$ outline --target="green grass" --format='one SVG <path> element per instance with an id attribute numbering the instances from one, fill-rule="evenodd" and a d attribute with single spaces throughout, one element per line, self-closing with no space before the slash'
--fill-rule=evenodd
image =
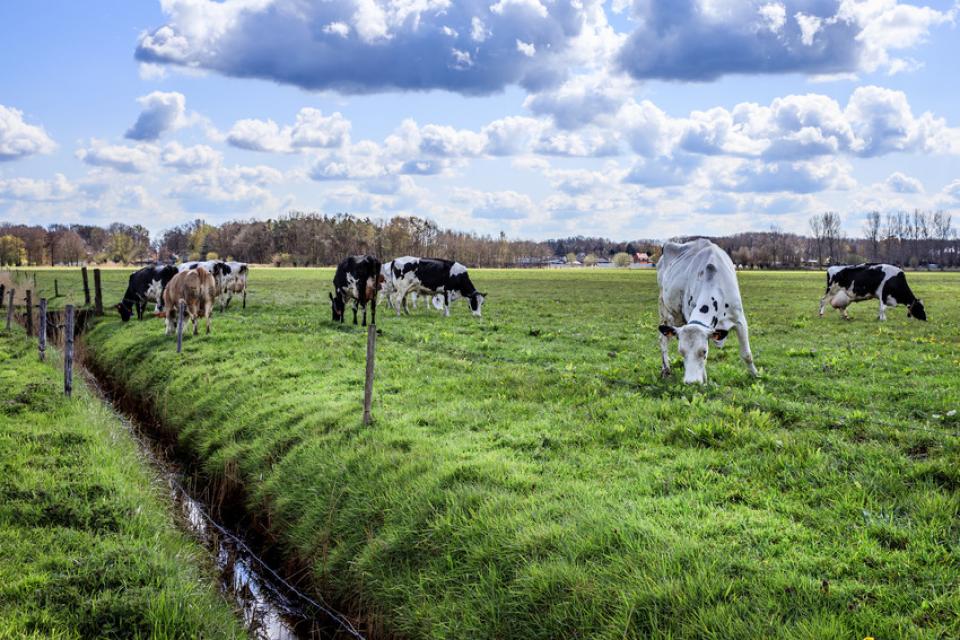
<path id="1" fill-rule="evenodd" d="M 819 273 L 741 273 L 740 278 L 760 380 L 749 379 L 733 343 L 710 353 L 708 386 L 694 387 L 659 378 L 655 273 L 624 271 L 476 271 L 472 279 L 489 296 L 482 320 L 471 317 L 461 300 L 450 319 L 425 310 L 400 320 L 381 310 L 373 427 L 360 426 L 365 333 L 358 328 L 330 324 L 330 270 L 253 270 L 248 308 L 213 316 L 213 336 L 188 337 L 180 358 L 158 319 L 124 325 L 109 316 L 86 340 L 98 366 L 147 404 L 216 480 L 244 486 L 249 510 L 261 516 L 290 560 L 306 565 L 317 589 L 386 629 L 406 638 L 960 638 L 960 417 L 946 413 L 960 408 L 960 277 L 955 274 L 909 274 L 912 287 L 925 301 L 931 322 L 912 321 L 900 307 L 880 325 L 873 302 L 852 307 L 853 323 L 815 316 L 825 277 Z M 108 303 L 119 297 L 126 276 L 107 272 Z"/>
<path id="2" fill-rule="evenodd" d="M 208 576 L 202 574 L 199 548 L 174 528 L 173 515 L 165 508 L 161 491 L 139 458 L 134 443 L 117 418 L 80 383 L 71 401 L 62 397 L 62 378 L 52 365 L 38 363 L 35 345 L 17 328 L 15 334 L 0 331 L 0 638 L 238 638 L 244 635 L 229 606 L 216 592 Z"/>

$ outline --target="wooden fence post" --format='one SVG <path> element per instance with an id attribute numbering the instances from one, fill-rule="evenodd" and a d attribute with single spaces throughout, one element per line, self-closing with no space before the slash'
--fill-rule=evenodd
<path id="1" fill-rule="evenodd" d="M 72 393 L 72 380 L 73 368 L 74 346 L 74 305 L 67 305 L 65 309 L 66 316 L 65 320 L 64 357 L 64 392 L 67 397 L 71 397 Z"/>
<path id="2" fill-rule="evenodd" d="M 95 313 L 98 316 L 103 316 L 103 308 L 101 284 L 101 273 L 99 268 L 94 268 L 94 291 Z"/>
<path id="3" fill-rule="evenodd" d="M 182 351 L 182 339 L 184 319 L 185 302 L 182 299 L 178 304 L 178 313 L 177 336 L 177 352 L 179 355 Z"/>
<path id="4" fill-rule="evenodd" d="M 56 298 L 60 297 L 58 284 L 58 280 L 56 278 L 54 281 L 54 287 L 55 291 L 54 294 L 54 298 Z"/>
<path id="5" fill-rule="evenodd" d="M 365 377 L 364 396 L 363 425 L 369 425 L 372 421 L 371 409 L 374 377 L 375 352 L 376 342 L 376 326 L 372 321 L 368 328 Z"/>
<path id="6" fill-rule="evenodd" d="M 38 340 L 39 354 L 40 361 L 44 361 L 45 359 L 47 324 L 47 302 L 46 298 L 41 298 L 39 304 Z"/>
<path id="7" fill-rule="evenodd" d="M 4 305 L 5 286 L 4 284 L 0 284 L 0 309 L 2 309 Z"/>
<path id="8" fill-rule="evenodd" d="M 10 331 L 14 309 L 14 301 L 15 289 L 11 288 L 8 293 L 8 303 L 6 323 L 6 329 Z"/>
<path id="9" fill-rule="evenodd" d="M 84 291 L 85 301 L 85 305 L 88 306 L 91 304 L 91 299 L 88 278 L 87 266 L 82 266 L 81 271 Z"/>
<path id="10" fill-rule="evenodd" d="M 33 337 L 33 315 L 32 294 L 32 290 L 26 290 L 25 295 L 26 311 L 25 324 L 26 332 L 28 337 Z"/>

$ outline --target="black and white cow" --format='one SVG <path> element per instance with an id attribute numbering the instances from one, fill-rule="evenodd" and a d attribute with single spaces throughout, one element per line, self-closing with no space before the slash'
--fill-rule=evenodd
<path id="1" fill-rule="evenodd" d="M 470 279 L 466 267 L 458 262 L 440 259 L 405 256 L 394 260 L 390 263 L 390 286 L 397 301 L 393 305 L 399 316 L 401 309 L 407 314 L 406 298 L 413 293 L 426 294 L 431 298 L 438 295 L 442 296 L 444 315 L 450 316 L 450 304 L 460 297 L 466 298 L 473 314 L 479 317 L 487 294 L 478 292 Z"/>
<path id="2" fill-rule="evenodd" d="M 377 293 L 380 287 L 381 277 L 381 262 L 373 256 L 349 256 L 339 264 L 334 277 L 334 285 L 335 293 L 330 294 L 332 310 L 332 318 L 334 322 L 344 322 L 345 309 L 347 300 L 353 300 L 353 324 L 357 324 L 357 315 L 358 307 L 363 307 L 363 315 L 362 326 L 366 326 L 366 305 L 370 303 L 372 316 L 371 321 L 374 325 L 376 321 L 376 313 Z"/>
<path id="3" fill-rule="evenodd" d="M 907 315 L 923 321 L 927 320 L 923 302 L 912 293 L 902 269 L 888 264 L 861 264 L 850 266 L 835 266 L 828 268 L 826 291 L 820 302 L 819 315 L 823 317 L 825 307 L 828 303 L 839 311 L 843 318 L 849 320 L 847 308 L 851 303 L 871 299 L 879 299 L 879 311 L 878 320 L 885 321 L 885 308 L 904 304 L 907 308 Z"/>
<path id="4" fill-rule="evenodd" d="M 223 280 L 223 297 L 225 298 L 224 309 L 228 308 L 234 294 L 242 294 L 242 308 L 245 309 L 247 293 L 247 276 L 249 271 L 249 267 L 247 263 L 229 261 L 225 263 L 227 271 Z"/>
<path id="5" fill-rule="evenodd" d="M 155 301 L 157 310 L 162 309 L 162 295 L 166 286 L 177 272 L 177 268 L 170 265 L 155 265 L 145 267 L 136 271 L 129 276 L 127 289 L 120 303 L 115 306 L 123 322 L 129 321 L 135 309 L 139 321 L 143 319 L 143 313 L 148 301 Z"/>
<path id="6" fill-rule="evenodd" d="M 713 243 L 703 238 L 683 244 L 669 242 L 664 245 L 662 257 L 657 264 L 659 287 L 660 343 L 663 377 L 670 375 L 668 352 L 668 338 L 678 337 L 678 348 L 684 363 L 684 384 L 707 382 L 706 365 L 710 340 L 721 347 L 730 330 L 734 329 L 738 336 L 740 355 L 752 376 L 758 376 L 749 344 L 748 330 L 734 265 L 726 253 Z"/>

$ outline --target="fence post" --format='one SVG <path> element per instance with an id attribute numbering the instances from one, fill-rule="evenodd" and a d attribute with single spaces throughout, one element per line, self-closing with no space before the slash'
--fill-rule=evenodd
<path id="1" fill-rule="evenodd" d="M 71 397 L 72 393 L 72 380 L 73 368 L 74 346 L 74 305 L 67 305 L 65 309 L 66 314 L 65 323 L 65 330 L 64 367 L 64 392 L 67 397 Z"/>
<path id="2" fill-rule="evenodd" d="M 55 294 L 54 297 L 56 298 L 60 297 L 58 284 L 58 280 L 56 279 L 55 278 L 54 283 Z"/>
<path id="3" fill-rule="evenodd" d="M 372 321 L 368 328 L 365 378 L 364 395 L 363 425 L 369 425 L 372 421 L 371 409 L 373 388 L 376 339 L 376 325 Z"/>
<path id="4" fill-rule="evenodd" d="M 38 336 L 39 356 L 40 362 L 45 360 L 47 324 L 47 302 L 46 298 L 41 298 L 39 304 L 39 318 L 38 327 L 39 331 Z"/>
<path id="5" fill-rule="evenodd" d="M 4 305 L 5 286 L 4 284 L 0 284 L 0 309 L 2 309 Z"/>
<path id="6" fill-rule="evenodd" d="M 91 299 L 88 278 L 87 266 L 82 266 L 81 271 L 84 291 L 85 301 L 85 305 L 88 306 L 91 304 Z"/>
<path id="7" fill-rule="evenodd" d="M 10 331 L 11 326 L 14 308 L 14 301 L 15 289 L 11 288 L 8 293 L 8 304 L 6 322 L 6 329 Z"/>
<path id="8" fill-rule="evenodd" d="M 28 337 L 33 337 L 33 315 L 32 294 L 32 290 L 26 290 L 25 295 L 26 311 L 25 324 L 26 332 Z"/>
<path id="9" fill-rule="evenodd" d="M 101 285 L 101 273 L 99 268 L 94 268 L 94 291 L 95 313 L 98 317 L 103 315 L 103 309 Z"/>
<path id="10" fill-rule="evenodd" d="M 178 313 L 177 336 L 177 352 L 179 355 L 182 351 L 182 339 L 184 319 L 184 314 L 185 304 L 182 299 L 178 304 Z"/>

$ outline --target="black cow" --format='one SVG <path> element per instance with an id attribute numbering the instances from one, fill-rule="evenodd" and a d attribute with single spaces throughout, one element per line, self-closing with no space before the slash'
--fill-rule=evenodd
<path id="1" fill-rule="evenodd" d="M 330 294 L 333 321 L 342 323 L 344 319 L 346 303 L 348 299 L 353 299 L 353 324 L 357 324 L 357 316 L 358 306 L 363 308 L 363 317 L 362 326 L 366 326 L 366 308 L 368 301 L 371 306 L 372 317 L 371 322 L 375 325 L 376 317 L 376 301 L 380 283 L 381 262 L 373 256 L 349 256 L 339 264 L 334 277 L 334 283 L 335 293 Z"/>
<path id="2" fill-rule="evenodd" d="M 448 260 L 429 258 L 419 258 L 407 256 L 396 259 L 389 263 L 391 280 L 389 288 L 399 300 L 391 302 L 399 316 L 401 308 L 407 313 L 406 298 L 411 293 L 422 293 L 431 296 L 438 294 L 442 295 L 444 300 L 444 315 L 449 316 L 449 305 L 459 297 L 467 298 L 473 315 L 481 316 L 481 311 L 486 295 L 478 291 L 470 280 L 466 267 L 458 262 Z"/>
<path id="3" fill-rule="evenodd" d="M 132 317 L 135 306 L 138 320 L 142 320 L 147 301 L 151 300 L 157 303 L 157 310 L 162 309 L 162 295 L 166 286 L 177 272 L 177 268 L 170 265 L 154 265 L 137 270 L 129 276 L 127 289 L 120 303 L 115 306 L 123 322 L 127 322 Z"/>
<path id="4" fill-rule="evenodd" d="M 923 302 L 914 295 L 907 283 L 904 272 L 900 268 L 887 264 L 871 264 L 850 266 L 836 266 L 828 268 L 826 291 L 820 302 L 819 316 L 823 317 L 825 305 L 828 303 L 839 311 L 843 318 L 849 320 L 846 308 L 853 302 L 871 299 L 879 299 L 879 320 L 885 321 L 885 308 L 902 304 L 907 306 L 907 315 L 923 321 L 927 320 Z"/>

